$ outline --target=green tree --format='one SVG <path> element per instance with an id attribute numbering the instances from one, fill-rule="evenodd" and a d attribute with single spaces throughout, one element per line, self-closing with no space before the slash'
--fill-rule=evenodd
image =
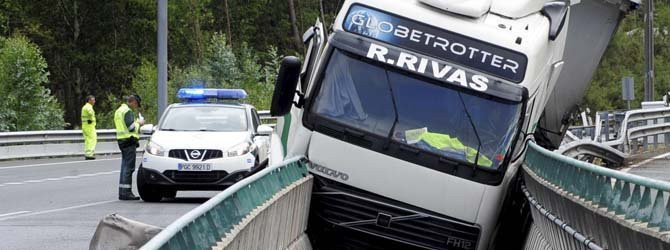
<path id="1" fill-rule="evenodd" d="M 230 88 L 241 88 L 240 81 L 243 78 L 242 73 L 238 67 L 237 57 L 234 53 L 232 48 L 227 43 L 225 35 L 217 33 L 212 36 L 209 44 L 208 55 L 205 61 L 205 69 L 215 84 L 218 86 Z"/>
<path id="2" fill-rule="evenodd" d="M 47 64 L 41 53 L 40 49 L 34 44 L 30 43 L 25 37 L 16 37 L 2 40 L 0 48 L 0 93 L 3 93 L 3 98 L 0 98 L 0 131 L 22 131 L 33 130 L 62 129 L 65 124 L 63 118 L 63 111 L 57 101 L 43 85 L 48 82 Z"/>
<path id="3" fill-rule="evenodd" d="M 644 66 L 644 14 L 641 10 L 629 14 L 622 22 L 608 47 L 590 84 L 584 99 L 584 105 L 592 110 L 600 111 L 605 110 L 622 109 L 626 107 L 626 103 L 622 100 L 621 91 L 621 77 L 632 76 L 635 81 L 635 100 L 631 102 L 631 108 L 639 108 L 644 96 L 645 71 Z M 670 43 L 670 4 L 666 1 L 656 1 L 654 21 L 655 33 L 655 46 L 654 50 L 655 58 L 655 99 L 660 100 L 661 96 L 670 92 Z"/>

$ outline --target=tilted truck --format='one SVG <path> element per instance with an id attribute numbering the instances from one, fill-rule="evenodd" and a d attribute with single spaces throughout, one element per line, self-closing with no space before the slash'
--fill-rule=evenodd
<path id="1" fill-rule="evenodd" d="M 302 36 L 308 50 L 302 63 L 295 57 L 287 57 L 282 62 L 272 103 L 272 115 L 282 117 L 276 125 L 287 156 L 306 155 L 311 163 L 310 171 L 315 177 L 308 231 L 311 242 L 318 249 L 483 249 L 498 248 L 513 249 L 522 245 L 530 218 L 518 191 L 519 171 L 525 153 L 525 141 L 539 137 L 546 147 L 555 146 L 562 132 L 567 114 L 579 101 L 621 17 L 637 4 L 626 1 L 454 0 L 346 0 L 330 30 L 318 22 Z M 561 96 L 551 95 L 558 90 Z"/>

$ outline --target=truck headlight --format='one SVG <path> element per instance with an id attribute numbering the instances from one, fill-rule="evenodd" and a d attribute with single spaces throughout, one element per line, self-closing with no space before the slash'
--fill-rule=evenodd
<path id="1" fill-rule="evenodd" d="M 227 152 L 227 156 L 230 157 L 241 156 L 248 153 L 249 152 L 253 151 L 255 149 L 254 145 L 248 142 L 244 142 L 231 147 Z"/>
<path id="2" fill-rule="evenodd" d="M 155 143 L 150 141 L 147 145 L 144 151 L 152 155 L 160 156 L 164 156 L 165 151 L 163 147 Z"/>

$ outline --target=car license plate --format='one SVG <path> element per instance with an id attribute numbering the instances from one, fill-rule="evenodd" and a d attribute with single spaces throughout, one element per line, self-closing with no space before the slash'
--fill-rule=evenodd
<path id="1" fill-rule="evenodd" d="M 211 171 L 212 167 L 212 163 L 179 163 L 178 166 L 178 171 Z"/>

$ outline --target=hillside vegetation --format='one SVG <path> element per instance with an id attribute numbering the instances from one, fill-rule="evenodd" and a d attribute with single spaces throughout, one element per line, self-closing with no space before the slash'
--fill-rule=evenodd
<path id="1" fill-rule="evenodd" d="M 96 109 L 99 127 L 110 128 L 113 111 L 122 102 L 125 95 L 138 92 L 144 99 L 143 115 L 151 122 L 156 122 L 156 0 L 92 1 L 66 0 L 0 0 L 0 91 L 6 98 L 0 100 L 0 131 L 9 131 L 75 128 L 80 127 L 79 114 L 86 95 L 92 94 L 97 97 Z M 304 49 L 301 40 L 302 33 L 319 18 L 331 24 L 342 0 L 288 0 L 179 0 L 169 2 L 169 98 L 174 103 L 177 89 L 186 86 L 245 88 L 250 96 L 248 102 L 263 110 L 268 108 L 279 61 L 284 55 L 301 55 Z M 622 109 L 626 105 L 621 99 L 621 77 L 634 76 L 636 85 L 636 107 L 642 99 L 644 78 L 643 35 L 644 17 L 642 11 L 636 11 L 625 18 L 607 50 L 581 106 L 596 110 Z M 670 90 L 670 3 L 665 0 L 656 2 L 655 28 L 656 99 Z"/>

